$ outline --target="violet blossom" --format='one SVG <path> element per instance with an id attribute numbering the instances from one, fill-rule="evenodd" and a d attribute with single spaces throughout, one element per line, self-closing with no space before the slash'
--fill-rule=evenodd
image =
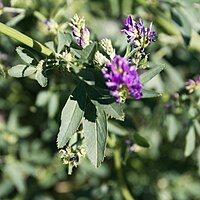
<path id="1" fill-rule="evenodd" d="M 124 58 L 118 55 L 116 55 L 113 60 L 112 63 L 106 62 L 106 64 L 102 71 L 104 77 L 107 81 L 106 82 L 107 87 L 111 89 L 111 90 L 110 94 L 115 97 L 117 102 L 123 102 L 129 96 L 135 99 L 140 99 L 142 96 L 141 90 L 143 89 L 143 85 L 140 82 L 139 76 L 136 70 L 136 66 L 134 65 L 130 66 L 128 65 L 128 61 Z"/>
<path id="2" fill-rule="evenodd" d="M 124 29 L 120 30 L 123 32 L 127 35 L 128 41 L 129 43 L 132 42 L 134 48 L 139 48 L 139 50 L 141 53 L 144 52 L 144 48 L 148 46 L 151 42 L 155 42 L 155 39 L 157 35 L 155 31 L 154 33 L 152 30 L 152 21 L 150 24 L 148 28 L 146 28 L 144 27 L 142 19 L 138 19 L 140 20 L 137 22 L 133 20 L 131 16 L 129 16 L 126 18 L 125 25 Z"/>

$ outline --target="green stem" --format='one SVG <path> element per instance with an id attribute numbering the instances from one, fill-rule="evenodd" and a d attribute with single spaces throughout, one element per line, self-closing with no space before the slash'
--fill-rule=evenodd
<path id="1" fill-rule="evenodd" d="M 120 184 L 120 188 L 123 196 L 125 200 L 134 200 L 134 198 L 127 187 L 126 183 L 124 179 L 124 176 L 122 172 L 121 159 L 121 151 L 120 147 L 116 147 L 114 151 L 114 155 L 115 167 L 117 172 L 118 178 Z"/>
<path id="2" fill-rule="evenodd" d="M 0 33 L 2 33 L 22 43 L 34 49 L 35 50 L 48 56 L 52 54 L 53 53 L 52 50 L 51 50 L 43 45 L 37 41 L 36 41 L 29 37 L 10 27 L 0 22 Z"/>

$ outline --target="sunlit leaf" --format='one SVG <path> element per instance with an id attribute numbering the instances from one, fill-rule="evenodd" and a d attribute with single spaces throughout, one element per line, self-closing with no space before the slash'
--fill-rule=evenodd
<path id="1" fill-rule="evenodd" d="M 80 124 L 84 113 L 85 103 L 86 94 L 84 88 L 85 87 L 81 84 L 79 84 L 72 94 L 68 99 L 62 111 L 61 118 L 61 123 L 57 139 L 57 144 L 58 148 L 62 148 L 69 140 L 76 131 L 78 128 Z"/>
<path id="2" fill-rule="evenodd" d="M 178 123 L 174 115 L 171 114 L 167 116 L 166 120 L 166 124 L 168 128 L 167 134 L 168 136 L 169 141 L 172 141 L 170 142 L 174 141 L 175 138 L 178 133 L 179 130 Z"/>
<path id="3" fill-rule="evenodd" d="M 185 148 L 184 155 L 187 156 L 191 155 L 194 150 L 195 146 L 195 139 L 196 141 L 195 135 L 195 131 L 193 126 L 190 126 L 189 130 L 186 136 L 186 143 Z"/>
<path id="4" fill-rule="evenodd" d="M 105 113 L 112 118 L 116 118 L 115 119 L 123 121 L 124 119 L 124 113 L 122 107 L 123 106 L 118 103 L 114 102 L 110 104 L 101 104 L 96 101 L 92 101 L 93 103 L 103 110 L 104 110 Z"/>
<path id="5" fill-rule="evenodd" d="M 16 51 L 22 60 L 24 61 L 28 64 L 32 64 L 34 59 L 34 56 L 29 50 L 22 47 L 18 47 L 17 46 Z"/>
<path id="6" fill-rule="evenodd" d="M 56 114 L 58 110 L 59 106 L 59 98 L 58 94 L 54 93 L 53 92 L 50 96 L 48 104 L 48 115 L 50 118 L 54 118 L 54 117 Z"/>
<path id="7" fill-rule="evenodd" d="M 60 53 L 63 49 L 65 45 L 67 46 L 71 46 L 70 45 L 72 41 L 72 37 L 71 34 L 68 33 L 66 34 L 62 32 L 58 32 L 58 36 L 56 37 L 58 37 L 58 41 L 57 52 Z"/>
<path id="8" fill-rule="evenodd" d="M 43 87 L 46 87 L 47 85 L 48 80 L 45 74 L 45 72 L 43 68 L 43 66 L 37 66 L 37 70 L 35 76 L 35 78 L 39 84 Z"/>
<path id="9" fill-rule="evenodd" d="M 147 82 L 153 78 L 155 76 L 161 72 L 165 67 L 166 66 L 162 65 L 160 66 L 156 66 L 150 69 L 146 72 L 145 72 L 140 76 L 140 80 L 142 84 L 146 83 Z"/>
<path id="10" fill-rule="evenodd" d="M 142 98 L 152 98 L 161 96 L 162 94 L 153 90 L 149 90 L 143 89 L 142 92 Z"/>
<path id="11" fill-rule="evenodd" d="M 18 78 L 29 76 L 34 73 L 36 72 L 36 68 L 33 66 L 23 65 L 23 64 L 21 65 L 17 65 L 13 67 L 8 70 L 8 74 L 13 77 Z"/>
<path id="12" fill-rule="evenodd" d="M 83 127 L 86 145 L 87 155 L 91 162 L 95 167 L 99 167 L 104 158 L 105 149 L 106 145 L 107 133 L 107 121 L 105 113 L 102 109 L 99 108 L 94 106 L 91 101 L 87 101 L 86 111 L 84 117 L 83 123 Z"/>

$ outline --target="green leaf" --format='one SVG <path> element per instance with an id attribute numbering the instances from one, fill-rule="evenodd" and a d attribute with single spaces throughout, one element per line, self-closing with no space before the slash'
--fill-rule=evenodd
<path id="1" fill-rule="evenodd" d="M 119 103 L 114 102 L 110 104 L 101 104 L 96 101 L 92 101 L 94 104 L 100 108 L 107 114 L 112 118 L 114 118 L 118 120 L 124 121 L 124 113 L 122 107 Z"/>
<path id="2" fill-rule="evenodd" d="M 196 118 L 193 122 L 194 124 L 195 129 L 198 135 L 200 136 L 200 124 Z"/>
<path id="3" fill-rule="evenodd" d="M 25 65 L 21 64 L 23 65 L 17 65 L 13 67 L 8 70 L 8 74 L 13 77 L 19 78 L 28 76 L 36 72 L 36 68 L 32 66 Z"/>
<path id="4" fill-rule="evenodd" d="M 86 60 L 91 61 L 93 58 L 96 51 L 96 42 L 93 43 L 89 45 L 84 49 L 80 51 L 81 58 L 84 60 Z"/>
<path id="5" fill-rule="evenodd" d="M 199 176 L 200 174 L 200 146 L 197 150 L 197 157 L 198 171 Z"/>
<path id="6" fill-rule="evenodd" d="M 142 92 L 142 98 L 152 98 L 162 96 L 162 94 L 153 90 L 149 90 L 143 89 Z"/>
<path id="7" fill-rule="evenodd" d="M 170 142 L 174 141 L 175 138 L 178 133 L 179 130 L 178 123 L 174 115 L 171 114 L 167 116 L 166 120 L 166 124 L 168 128 L 167 134 L 168 136 L 168 138 Z"/>
<path id="8" fill-rule="evenodd" d="M 108 121 L 108 131 L 111 133 L 113 133 L 120 136 L 124 136 L 128 135 L 129 131 L 121 126 L 120 127 L 119 123 L 116 123 L 112 121 Z"/>
<path id="9" fill-rule="evenodd" d="M 11 18 L 11 20 L 10 20 L 5 24 L 12 27 L 13 27 L 18 23 L 24 19 L 26 15 L 25 12 L 22 12 L 16 16 Z"/>
<path id="10" fill-rule="evenodd" d="M 39 84 L 43 87 L 46 87 L 47 85 L 47 80 L 48 82 L 47 78 L 44 73 L 45 73 L 42 65 L 39 64 L 37 67 L 37 72 L 36 70 L 35 78 Z"/>
<path id="11" fill-rule="evenodd" d="M 104 111 L 98 107 L 95 108 L 94 104 L 93 104 L 88 100 L 87 102 L 86 109 L 83 122 L 84 138 L 85 136 L 86 148 L 88 157 L 93 165 L 96 167 L 99 167 L 104 158 L 105 148 L 106 148 L 107 130 L 107 122 L 106 115 Z"/>
<path id="12" fill-rule="evenodd" d="M 48 56 L 52 54 L 53 52 L 49 49 L 47 48 L 43 45 L 29 37 L 12 28 L 0 22 L 0 32 L 20 42 L 30 47 L 35 50 Z"/>
<path id="13" fill-rule="evenodd" d="M 40 91 L 37 96 L 36 99 L 36 104 L 35 102 L 36 106 L 41 107 L 45 106 L 45 104 L 46 106 L 48 102 L 51 95 L 50 96 L 50 92 L 46 91 Z"/>
<path id="14" fill-rule="evenodd" d="M 32 63 L 34 59 L 33 57 L 35 56 L 30 52 L 30 51 L 26 49 L 21 47 L 17 47 L 16 50 L 16 51 L 22 60 L 26 62 L 28 64 L 32 64 Z"/>
<path id="15" fill-rule="evenodd" d="M 45 45 L 50 49 L 55 52 L 55 48 L 54 43 L 53 41 L 48 41 L 50 42 L 46 42 Z"/>
<path id="16" fill-rule="evenodd" d="M 188 10 L 183 8 L 183 7 L 176 6 L 176 7 L 171 9 L 171 12 L 172 18 L 176 24 L 178 26 L 181 33 L 183 37 L 185 44 L 188 45 L 190 41 L 191 37 L 192 29 L 192 24 L 195 22 L 189 20 L 191 15 L 188 15 Z"/>
<path id="17" fill-rule="evenodd" d="M 134 143 L 139 144 L 137 145 L 147 148 L 151 147 L 150 146 L 150 145 L 146 139 L 142 136 L 139 134 L 135 132 L 133 135 Z"/>
<path id="18" fill-rule="evenodd" d="M 185 148 L 184 155 L 187 156 L 191 155 L 195 147 L 195 139 L 196 141 L 195 135 L 195 131 L 193 126 L 190 126 L 189 130 L 186 137 L 186 144 Z"/>
<path id="19" fill-rule="evenodd" d="M 143 84 L 147 82 L 153 78 L 155 76 L 161 72 L 165 67 L 164 65 L 160 66 L 157 66 L 152 68 L 146 72 L 141 75 L 140 78 L 141 83 Z"/>
<path id="20" fill-rule="evenodd" d="M 50 96 L 48 106 L 48 115 L 50 118 L 54 118 L 58 110 L 59 106 L 59 98 L 58 94 L 54 93 L 53 92 Z"/>
<path id="21" fill-rule="evenodd" d="M 23 176 L 24 176 L 21 170 L 17 164 L 11 163 L 13 164 L 6 165 L 5 169 L 4 170 L 4 171 L 7 175 L 12 181 L 17 189 L 19 193 L 24 193 L 26 189 L 26 186 L 25 181 Z"/>
<path id="22" fill-rule="evenodd" d="M 61 118 L 61 124 L 58 135 L 57 140 L 57 144 L 58 148 L 62 148 L 69 140 L 76 131 L 78 128 L 80 124 L 84 113 L 85 101 L 86 97 L 86 93 L 83 85 L 81 84 L 79 84 L 74 91 L 70 96 L 67 101 L 62 111 Z"/>
<path id="23" fill-rule="evenodd" d="M 71 46 L 70 45 L 72 41 L 72 37 L 70 33 L 66 33 L 66 34 L 62 32 L 58 32 L 58 43 L 57 52 L 60 53 L 63 49 L 65 45 L 67 46 Z"/>

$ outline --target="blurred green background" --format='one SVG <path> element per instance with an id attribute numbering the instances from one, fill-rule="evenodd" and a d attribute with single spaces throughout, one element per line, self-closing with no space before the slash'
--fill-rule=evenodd
<path id="1" fill-rule="evenodd" d="M 196 140 L 194 152 L 188 157 L 184 156 L 186 141 L 186 136 L 191 123 L 190 111 L 200 109 L 200 105 L 196 105 L 186 96 L 187 100 L 176 100 L 184 91 L 185 81 L 200 74 L 200 1 L 194 0 L 107 0 L 5 0 L 0 3 L 0 21 L 26 34 L 43 43 L 52 40 L 55 36 L 54 32 L 49 32 L 44 20 L 52 19 L 60 26 L 69 20 L 76 13 L 81 16 L 85 16 L 87 26 L 91 32 L 92 39 L 97 40 L 106 37 L 112 39 L 116 52 L 123 55 L 126 45 L 126 37 L 119 32 L 123 25 L 123 21 L 127 15 L 132 14 L 135 19 L 142 18 L 147 26 L 153 20 L 153 28 L 158 34 L 157 42 L 151 45 L 148 50 L 150 54 L 150 65 L 166 64 L 166 68 L 162 73 L 151 81 L 147 86 L 163 93 L 162 97 L 138 101 L 128 100 L 125 105 L 126 121 L 121 123 L 113 120 L 109 121 L 109 133 L 115 135 L 116 139 L 126 152 L 127 148 L 125 140 L 129 137 L 123 135 L 125 131 L 130 135 L 136 130 L 150 141 L 152 147 L 148 149 L 139 148 L 136 152 L 132 152 L 123 166 L 123 175 L 131 192 L 136 199 L 143 200 L 200 200 L 200 165 L 199 132 L 196 127 Z M 73 88 L 73 79 L 56 72 L 51 73 L 47 88 L 41 88 L 36 81 L 29 78 L 18 79 L 7 76 L 7 70 L 12 66 L 22 62 L 14 49 L 21 44 L 1 34 L 0 39 L 0 200 L 96 200 L 119 200 L 123 199 L 114 165 L 113 155 L 115 150 L 108 146 L 105 160 L 100 168 L 95 169 L 86 157 L 71 176 L 67 176 L 67 167 L 62 164 L 56 145 L 56 137 L 59 130 L 61 109 Z M 199 122 L 199 111 L 194 119 Z"/>

